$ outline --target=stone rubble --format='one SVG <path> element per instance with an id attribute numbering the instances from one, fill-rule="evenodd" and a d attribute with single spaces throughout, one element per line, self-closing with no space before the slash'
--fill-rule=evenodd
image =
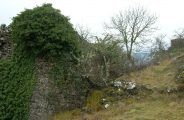
<path id="1" fill-rule="evenodd" d="M 132 81 L 128 82 L 129 81 L 120 82 L 122 81 L 114 81 L 113 84 L 114 87 L 118 87 L 118 91 L 121 91 L 120 87 L 121 88 L 123 88 L 128 90 L 132 90 L 132 89 L 136 88 L 136 83 Z"/>
<path id="2" fill-rule="evenodd" d="M 104 108 L 105 107 L 106 110 L 110 105 L 109 104 L 105 104 Z"/>

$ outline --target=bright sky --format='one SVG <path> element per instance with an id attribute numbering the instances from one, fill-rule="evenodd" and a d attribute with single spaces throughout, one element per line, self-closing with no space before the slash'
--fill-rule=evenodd
<path id="1" fill-rule="evenodd" d="M 147 9 L 151 12 L 156 14 L 159 18 L 157 22 L 157 26 L 158 26 L 160 30 L 156 33 L 160 33 L 167 34 L 167 40 L 171 39 L 174 32 L 176 30 L 180 28 L 184 28 L 184 0 L 0 0 L 0 24 L 4 23 L 8 25 L 11 21 L 11 17 L 15 16 L 26 8 L 32 8 L 36 6 L 37 5 L 41 5 L 44 3 L 52 3 L 54 7 L 61 10 L 61 13 L 71 18 L 71 22 L 75 25 L 79 24 L 80 25 L 87 26 L 93 33 L 100 34 L 104 32 L 103 26 L 104 22 L 109 22 L 111 17 L 120 11 L 122 11 L 129 7 L 142 6 Z"/>

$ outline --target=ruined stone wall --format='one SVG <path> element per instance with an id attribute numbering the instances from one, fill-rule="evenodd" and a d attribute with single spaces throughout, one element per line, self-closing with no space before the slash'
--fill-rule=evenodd
<path id="1" fill-rule="evenodd" d="M 65 86 L 62 86 L 58 87 L 57 85 L 53 84 L 53 81 L 50 76 L 52 70 L 54 66 L 54 63 L 51 63 L 46 60 L 39 58 L 36 59 L 37 73 L 37 79 L 34 90 L 33 91 L 32 97 L 30 101 L 30 107 L 29 120 L 48 120 L 56 113 L 62 111 L 69 110 L 74 108 L 78 108 L 82 106 L 85 100 L 84 96 L 80 94 L 80 92 L 77 88 L 77 86 L 79 85 L 75 84 L 74 80 L 71 81 L 67 80 L 65 84 Z M 68 85 L 67 83 L 68 81 Z"/>
<path id="2" fill-rule="evenodd" d="M 36 60 L 37 68 L 37 75 L 38 79 L 37 79 L 35 88 L 34 89 L 33 94 L 31 99 L 30 110 L 29 120 L 48 120 L 51 115 L 53 112 L 53 108 L 50 104 L 49 106 L 48 98 L 48 94 L 51 90 L 51 85 L 49 83 L 49 72 L 51 68 L 51 64 L 49 64 L 43 60 L 42 59 L 38 59 Z"/>
<path id="3" fill-rule="evenodd" d="M 1 25 L 0 32 L 0 59 L 4 59 L 10 57 L 12 50 L 12 45 L 10 35 L 10 29 L 9 31 L 8 27 Z"/>
<path id="4" fill-rule="evenodd" d="M 171 40 L 171 46 L 172 50 L 174 48 L 179 48 L 184 47 L 184 39 L 175 39 Z"/>

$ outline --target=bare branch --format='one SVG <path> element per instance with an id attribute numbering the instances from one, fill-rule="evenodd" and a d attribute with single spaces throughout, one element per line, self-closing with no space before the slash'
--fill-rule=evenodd
<path id="1" fill-rule="evenodd" d="M 124 12 L 120 12 L 115 16 L 111 18 L 111 25 L 109 26 L 106 25 L 106 27 L 110 29 L 117 30 L 119 34 L 118 36 L 120 36 L 121 42 L 124 43 L 127 51 L 127 56 L 129 53 L 129 57 L 130 56 L 134 45 L 138 43 L 137 40 L 140 39 L 141 39 L 146 36 L 153 32 L 156 28 L 154 25 L 156 23 L 157 17 L 153 14 L 151 14 L 146 10 L 142 7 L 139 7 L 135 8 L 131 8 L 127 10 Z"/>
<path id="2" fill-rule="evenodd" d="M 174 37 L 178 39 L 183 39 L 184 37 L 184 28 L 182 28 L 180 29 L 175 31 Z"/>
<path id="3" fill-rule="evenodd" d="M 82 40 L 89 41 L 90 36 L 90 32 L 89 28 L 85 27 L 81 25 L 77 25 L 76 30 L 80 36 Z"/>

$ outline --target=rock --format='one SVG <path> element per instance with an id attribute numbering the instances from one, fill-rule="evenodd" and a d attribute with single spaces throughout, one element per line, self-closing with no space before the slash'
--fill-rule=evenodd
<path id="1" fill-rule="evenodd" d="M 136 83 L 134 82 L 128 82 L 127 87 L 126 89 L 129 90 L 131 90 L 135 88 L 136 87 Z"/>
<path id="2" fill-rule="evenodd" d="M 122 82 L 120 81 L 115 81 L 114 83 L 113 81 L 113 86 L 116 87 L 122 87 Z"/>
<path id="3" fill-rule="evenodd" d="M 1 41 L 5 41 L 5 38 L 3 37 L 0 38 Z"/>
<path id="4" fill-rule="evenodd" d="M 119 93 L 121 90 L 119 87 L 118 89 Z"/>
<path id="5" fill-rule="evenodd" d="M 104 98 L 103 97 L 102 101 L 105 102 L 108 100 Z"/>
<path id="6" fill-rule="evenodd" d="M 0 59 L 5 59 L 10 57 L 11 55 L 12 47 L 11 36 L 10 32 L 6 30 L 6 29 L 8 29 L 7 27 L 5 30 L 2 30 L 1 28 L 0 33 L 0 53 L 1 51 L 0 55 Z"/>
<path id="7" fill-rule="evenodd" d="M 105 107 L 106 110 L 110 105 L 109 104 L 105 104 L 104 108 Z"/>
<path id="8" fill-rule="evenodd" d="M 169 93 L 171 92 L 171 88 L 169 86 L 167 89 L 168 94 Z"/>

